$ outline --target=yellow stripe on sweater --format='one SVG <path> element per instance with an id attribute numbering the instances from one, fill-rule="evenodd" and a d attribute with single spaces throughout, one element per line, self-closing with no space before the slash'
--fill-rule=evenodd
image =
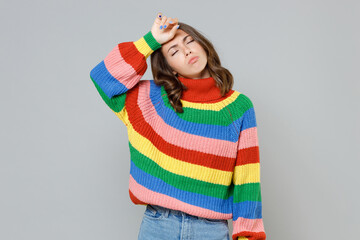
<path id="1" fill-rule="evenodd" d="M 191 102 L 184 100 L 181 99 L 181 100 L 183 107 L 192 108 L 194 109 L 205 110 L 219 111 L 223 109 L 226 106 L 234 102 L 241 93 L 237 91 L 234 91 L 230 96 L 223 100 L 219 102 L 213 103 L 197 103 Z"/>
<path id="2" fill-rule="evenodd" d="M 140 53 L 144 55 L 145 59 L 149 57 L 151 54 L 152 53 L 154 52 L 145 40 L 144 37 L 142 37 L 138 40 L 133 42 L 135 45 L 135 46 Z"/>
<path id="3" fill-rule="evenodd" d="M 243 184 L 250 183 L 260 182 L 260 164 L 258 163 L 248 163 L 250 164 L 240 165 L 235 167 L 234 172 L 233 180 L 235 185 L 239 185 Z"/>
<path id="4" fill-rule="evenodd" d="M 124 122 L 124 123 L 127 127 L 129 123 L 128 114 L 126 110 L 125 105 L 122 110 L 118 112 L 116 112 L 112 110 L 119 119 Z"/>
<path id="5" fill-rule="evenodd" d="M 138 151 L 142 154 L 156 163 L 165 170 L 175 174 L 211 183 L 223 185 L 228 186 L 231 184 L 232 176 L 232 172 L 215 169 L 212 169 L 208 167 L 193 164 L 182 161 L 165 154 L 158 150 L 149 140 L 142 136 L 133 129 L 133 128 L 130 122 L 127 127 L 128 129 L 128 137 L 131 144 Z"/>

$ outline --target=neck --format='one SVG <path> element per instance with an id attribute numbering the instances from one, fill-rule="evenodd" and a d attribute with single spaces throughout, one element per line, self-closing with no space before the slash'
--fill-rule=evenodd
<path id="1" fill-rule="evenodd" d="M 188 88 L 182 92 L 181 99 L 186 101 L 195 102 L 216 102 L 221 100 L 225 98 L 230 95 L 233 91 L 230 91 L 224 96 L 221 95 L 220 88 L 216 84 L 215 80 L 212 76 L 201 78 L 189 78 L 181 76 L 177 76 L 180 82 Z"/>
<path id="2" fill-rule="evenodd" d="M 191 75 L 185 76 L 178 74 L 178 78 L 179 77 L 190 79 L 200 79 L 209 78 L 210 76 L 209 72 L 207 71 L 203 71 L 203 72 L 197 75 Z"/>

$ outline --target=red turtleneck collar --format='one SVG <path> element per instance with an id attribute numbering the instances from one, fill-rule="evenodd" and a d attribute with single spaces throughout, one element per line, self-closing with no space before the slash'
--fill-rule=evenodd
<path id="1" fill-rule="evenodd" d="M 217 87 L 215 79 L 212 77 L 203 78 L 197 79 L 187 78 L 178 76 L 179 81 L 181 81 L 188 89 L 183 91 L 181 99 L 184 100 L 192 102 L 215 102 L 220 101 L 229 96 L 234 91 L 232 90 L 231 90 L 226 94 L 222 97 L 220 92 L 220 88 Z"/>

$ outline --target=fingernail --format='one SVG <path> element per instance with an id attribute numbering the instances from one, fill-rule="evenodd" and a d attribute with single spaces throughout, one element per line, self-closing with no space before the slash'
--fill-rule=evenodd
<path id="1" fill-rule="evenodd" d="M 164 27 L 165 29 L 167 25 L 164 25 Z"/>
<path id="2" fill-rule="evenodd" d="M 161 30 L 163 26 L 161 24 L 160 28 Z"/>
<path id="3" fill-rule="evenodd" d="M 177 30 L 180 26 L 179 24 L 177 27 Z"/>
<path id="4" fill-rule="evenodd" d="M 161 15 L 158 16 L 161 18 Z"/>
<path id="5" fill-rule="evenodd" d="M 173 23 L 171 20 L 169 23 Z"/>

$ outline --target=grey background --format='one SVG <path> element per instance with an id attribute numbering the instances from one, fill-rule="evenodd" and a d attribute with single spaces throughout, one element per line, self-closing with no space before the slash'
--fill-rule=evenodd
<path id="1" fill-rule="evenodd" d="M 130 160 L 126 128 L 101 99 L 89 77 L 90 70 L 107 55 L 117 43 L 137 40 L 150 30 L 157 13 L 161 11 L 164 15 L 174 17 L 195 27 L 213 42 L 224 66 L 232 72 L 235 80 L 234 89 L 246 94 L 253 100 L 257 118 L 260 149 L 263 217 L 268 240 L 327 239 L 357 239 L 359 223 L 359 123 L 360 9 L 359 1 L 321 1 L 317 0 L 279 1 L 108 1 L 39 1 L 31 1 L 1 2 L 0 24 L 1 28 L 1 72 L 0 239 L 9 240 L 49 240 L 136 239 L 145 207 L 131 203 L 128 193 L 128 187 Z M 143 79 L 152 79 L 150 64 Z"/>

